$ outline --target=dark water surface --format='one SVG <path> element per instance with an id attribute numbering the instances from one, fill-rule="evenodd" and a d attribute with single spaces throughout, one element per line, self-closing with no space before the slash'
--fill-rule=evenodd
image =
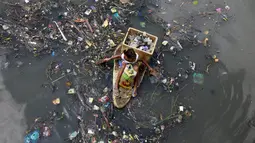
<path id="1" fill-rule="evenodd" d="M 205 80 L 203 85 L 197 85 L 193 83 L 191 75 L 187 80 L 180 83 L 181 87 L 179 100 L 185 104 L 192 106 L 195 110 L 194 117 L 186 123 L 180 125 L 168 132 L 162 142 L 169 143 L 169 142 L 176 143 L 182 142 L 191 143 L 250 143 L 254 141 L 254 130 L 247 125 L 247 121 L 250 117 L 254 107 L 252 100 L 254 100 L 254 83 L 255 77 L 254 72 L 254 49 L 252 43 L 255 22 L 252 8 L 255 6 L 253 0 L 240 1 L 234 0 L 226 3 L 231 7 L 231 12 L 235 17 L 227 23 L 222 24 L 219 28 L 212 36 L 212 48 L 196 47 L 186 44 L 182 52 L 177 55 L 180 57 L 189 56 L 189 60 L 185 59 L 181 65 L 176 64 L 181 60 L 179 58 L 175 58 L 169 53 L 165 52 L 164 66 L 167 71 L 175 75 L 177 68 L 187 68 L 190 60 L 196 63 L 198 71 L 203 72 L 208 62 L 205 58 L 205 55 L 219 50 L 220 63 L 210 66 L 210 74 L 205 74 Z M 46 82 L 45 69 L 54 57 L 46 56 L 40 59 L 36 58 L 31 58 L 29 53 L 24 52 L 24 56 L 16 60 L 10 56 L 10 67 L 2 71 L 0 78 L 1 93 L 0 100 L 0 143 L 17 143 L 22 142 L 24 133 L 28 125 L 32 124 L 36 117 L 46 115 L 48 111 L 54 109 L 62 111 L 67 111 L 67 120 L 56 123 L 56 127 L 53 131 L 53 136 L 40 142 L 51 143 L 61 143 L 68 134 L 77 129 L 77 122 L 76 115 L 77 107 L 71 103 L 64 86 L 65 85 L 60 83 L 65 81 L 58 82 L 59 89 L 54 93 L 40 86 Z M 139 97 L 131 101 L 132 108 L 138 114 L 148 113 L 148 117 L 139 116 L 141 120 L 150 120 L 161 113 L 165 116 L 170 112 L 172 96 L 176 96 L 176 92 L 169 94 L 150 82 L 147 75 L 138 91 Z M 162 6 L 168 14 L 159 13 L 164 19 L 169 20 L 186 14 L 190 11 L 197 11 L 205 8 L 205 4 L 210 3 L 206 0 L 200 1 L 197 7 L 185 5 L 180 10 L 179 6 L 181 2 L 172 0 L 173 4 L 169 5 L 163 3 Z M 160 37 L 163 31 L 159 26 L 151 24 L 147 24 L 146 28 L 142 29 L 139 25 L 139 19 L 133 18 L 133 26 L 147 31 Z M 194 22 L 202 29 L 212 29 L 213 23 L 208 19 L 198 19 Z M 66 55 L 62 56 L 60 51 L 54 58 L 64 63 L 68 67 L 67 59 L 80 58 Z M 111 82 L 106 79 L 102 79 L 97 88 L 102 89 L 106 86 L 111 87 Z M 51 101 L 57 97 L 61 97 L 61 105 L 57 107 L 53 105 Z M 21 61 L 25 64 L 17 69 L 15 64 L 17 60 Z M 216 4 L 223 5 L 223 2 L 216 0 L 212 5 Z M 5 57 L 1 56 L 1 61 L 5 61 Z M 127 123 L 126 126 L 132 126 L 133 123 Z M 151 95 L 155 90 L 157 94 Z M 140 102 L 142 106 L 136 107 Z M 209 24 L 204 26 L 205 21 Z"/>

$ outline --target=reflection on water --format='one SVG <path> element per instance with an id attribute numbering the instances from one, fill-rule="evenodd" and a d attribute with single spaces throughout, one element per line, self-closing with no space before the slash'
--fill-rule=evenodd
<path id="1" fill-rule="evenodd" d="M 9 91 L 7 91 L 3 82 L 3 79 L 1 71 L 0 73 L 0 142 L 3 143 L 19 143 L 23 142 L 23 136 L 25 132 L 26 128 L 24 113 L 25 106 L 19 105 L 15 102 L 11 95 Z M 0 63 L 4 63 L 4 58 L 2 55 L 0 58 Z M 0 64 L 0 69 L 2 68 L 2 64 Z"/>

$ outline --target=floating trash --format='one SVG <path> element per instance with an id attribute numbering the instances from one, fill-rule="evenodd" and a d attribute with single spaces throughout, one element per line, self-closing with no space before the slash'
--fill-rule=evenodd
<path id="1" fill-rule="evenodd" d="M 33 132 L 26 135 L 24 141 L 24 143 L 37 143 L 39 139 L 40 136 L 39 131 L 40 130 L 37 130 L 33 131 Z"/>
<path id="2" fill-rule="evenodd" d="M 140 26 L 144 28 L 146 27 L 146 23 L 144 22 L 140 22 Z"/>
<path id="3" fill-rule="evenodd" d="M 95 98 L 89 97 L 89 103 L 93 103 L 94 99 Z"/>
<path id="4" fill-rule="evenodd" d="M 46 126 L 46 127 L 43 128 L 43 136 L 45 137 L 49 137 L 51 134 L 50 128 Z"/>
<path id="5" fill-rule="evenodd" d="M 166 40 L 162 42 L 162 45 L 166 46 L 168 44 L 168 40 L 167 42 Z"/>
<path id="6" fill-rule="evenodd" d="M 68 94 L 75 94 L 76 92 L 74 88 L 72 88 L 68 90 Z"/>
<path id="7" fill-rule="evenodd" d="M 75 131 L 70 134 L 69 135 L 69 140 L 74 140 L 72 139 L 76 138 L 79 133 L 79 131 Z"/>
<path id="8" fill-rule="evenodd" d="M 60 103 L 60 98 L 57 98 L 55 99 L 51 102 L 55 105 L 59 105 Z"/>
<path id="9" fill-rule="evenodd" d="M 200 85 L 204 83 L 204 75 L 200 73 L 194 73 L 193 76 L 193 82 L 197 84 L 201 84 Z"/>
<path id="10" fill-rule="evenodd" d="M 192 5 L 197 5 L 198 3 L 198 1 L 196 0 L 192 2 L 194 4 Z"/>

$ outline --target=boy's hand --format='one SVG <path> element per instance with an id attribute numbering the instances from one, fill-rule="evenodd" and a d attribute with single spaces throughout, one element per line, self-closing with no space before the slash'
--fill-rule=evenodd
<path id="1" fill-rule="evenodd" d="M 111 59 L 110 58 L 106 58 L 97 62 L 96 63 L 97 65 L 100 64 L 107 62 Z"/>
<path id="2" fill-rule="evenodd" d="M 160 76 L 159 75 L 159 73 L 155 70 L 151 68 L 152 69 L 149 69 L 151 75 L 155 76 L 156 77 Z"/>

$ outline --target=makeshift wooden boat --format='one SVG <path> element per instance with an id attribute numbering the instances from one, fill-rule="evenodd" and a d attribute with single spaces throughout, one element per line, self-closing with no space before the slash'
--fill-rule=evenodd
<path id="1" fill-rule="evenodd" d="M 129 34 L 139 33 L 143 33 L 143 34 L 145 33 L 141 31 L 133 28 L 129 28 L 129 29 L 124 40 L 122 44 L 119 45 L 116 49 L 114 53 L 114 55 L 121 55 L 125 49 L 132 48 L 134 49 L 137 54 L 139 54 L 139 60 L 145 59 L 148 63 L 150 59 L 154 52 L 157 41 L 158 38 L 156 36 L 146 33 L 152 40 L 153 42 L 153 47 L 152 45 L 149 51 L 145 51 L 135 48 L 129 46 L 125 44 L 126 39 Z M 122 108 L 125 107 L 130 100 L 132 96 L 133 92 L 133 88 L 124 88 L 121 86 L 119 86 L 119 89 L 117 89 L 113 88 L 113 100 L 114 106 L 118 108 Z M 113 79 L 113 87 L 115 87 L 118 74 L 121 68 L 119 65 L 119 60 L 114 60 Z M 141 64 L 141 65 L 139 68 L 139 77 L 137 77 L 138 79 L 138 88 L 141 83 L 143 79 L 146 69 L 145 65 Z"/>

